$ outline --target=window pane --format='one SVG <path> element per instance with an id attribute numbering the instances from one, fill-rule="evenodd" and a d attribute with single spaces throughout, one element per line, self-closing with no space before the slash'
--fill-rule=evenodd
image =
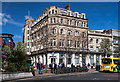
<path id="1" fill-rule="evenodd" d="M 68 58 L 68 64 L 71 64 L 71 58 Z"/>

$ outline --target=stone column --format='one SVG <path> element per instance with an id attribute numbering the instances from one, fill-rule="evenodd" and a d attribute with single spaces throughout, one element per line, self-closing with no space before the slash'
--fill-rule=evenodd
<path id="1" fill-rule="evenodd" d="M 94 54 L 94 69 L 96 65 L 96 54 Z"/>
<path id="2" fill-rule="evenodd" d="M 66 56 L 68 55 L 64 54 L 64 63 L 66 67 L 67 62 L 65 61 L 67 61 Z"/>
<path id="3" fill-rule="evenodd" d="M 44 65 L 46 65 L 46 58 L 45 54 L 43 55 L 44 61 Z"/>
<path id="4" fill-rule="evenodd" d="M 80 54 L 79 61 L 81 68 L 82 66 L 82 54 Z"/>
<path id="5" fill-rule="evenodd" d="M 33 57 L 31 57 L 31 64 L 33 64 L 34 60 L 33 61 Z"/>
<path id="6" fill-rule="evenodd" d="M 72 61 L 70 61 L 74 64 L 72 65 L 75 65 L 75 54 L 72 54 Z"/>
<path id="7" fill-rule="evenodd" d="M 59 53 L 57 53 L 56 56 L 56 63 L 58 66 L 59 62 Z"/>
<path id="8" fill-rule="evenodd" d="M 33 60 L 35 63 L 35 57 L 34 55 Z"/>
<path id="9" fill-rule="evenodd" d="M 101 66 L 101 61 L 102 57 L 100 54 L 99 58 L 100 64 Z"/>

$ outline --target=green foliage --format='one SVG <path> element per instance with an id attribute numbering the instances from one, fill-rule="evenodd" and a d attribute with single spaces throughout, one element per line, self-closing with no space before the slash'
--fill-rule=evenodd
<path id="1" fill-rule="evenodd" d="M 11 53 L 10 47 L 6 46 L 4 46 L 3 51 L 4 54 L 6 55 L 10 55 Z"/>
<path id="2" fill-rule="evenodd" d="M 6 71 L 9 72 L 13 72 L 17 71 L 15 67 L 15 64 L 13 63 L 9 63 Z"/>
<path id="3" fill-rule="evenodd" d="M 17 44 L 13 50 L 13 52 L 14 53 L 10 54 L 7 58 L 8 63 L 9 61 L 8 68 L 12 68 L 13 70 L 14 66 L 15 66 L 18 72 L 19 71 L 26 71 L 27 68 L 25 67 L 27 67 L 26 62 L 27 54 L 25 53 L 26 49 L 24 44 L 20 41 L 18 41 Z M 13 68 L 9 65 L 14 65 Z M 10 70 L 8 69 L 8 71 L 12 71 Z"/>
<path id="4" fill-rule="evenodd" d="M 116 48 L 117 49 L 113 52 L 116 54 L 113 54 L 117 57 L 120 57 L 120 43 Z"/>
<path id="5" fill-rule="evenodd" d="M 108 39 L 104 39 L 103 42 L 100 43 L 100 52 L 103 52 L 104 54 L 104 56 L 108 56 L 112 55 L 112 51 L 110 47 L 112 46 L 112 42 Z"/>

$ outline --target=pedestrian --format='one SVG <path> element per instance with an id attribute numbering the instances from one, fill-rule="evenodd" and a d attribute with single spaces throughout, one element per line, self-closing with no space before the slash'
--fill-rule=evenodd
<path id="1" fill-rule="evenodd" d="M 35 69 L 35 63 L 34 61 L 33 66 Z"/>
<path id="2" fill-rule="evenodd" d="M 62 67 L 63 69 L 65 66 L 63 62 Z"/>
<path id="3" fill-rule="evenodd" d="M 86 65 L 85 63 L 85 67 L 88 67 Z"/>
<path id="4" fill-rule="evenodd" d="M 60 62 L 57 67 L 59 68 L 60 66 Z"/>
<path id="5" fill-rule="evenodd" d="M 57 64 L 55 62 L 54 65 L 54 74 L 57 68 Z"/>
<path id="6" fill-rule="evenodd" d="M 71 65 L 71 68 L 73 68 L 73 62 Z"/>
<path id="7" fill-rule="evenodd" d="M 51 74 L 53 69 L 52 67 L 52 64 L 53 63 L 49 64 L 50 70 L 51 68 Z"/>
<path id="8" fill-rule="evenodd" d="M 35 71 L 33 65 L 33 63 L 30 67 L 31 73 L 32 71 L 33 76 L 35 76 Z"/>
<path id="9" fill-rule="evenodd" d="M 90 64 L 88 62 L 88 69 L 90 69 Z"/>
<path id="10" fill-rule="evenodd" d="M 40 63 L 37 63 L 37 69 L 39 69 L 39 67 Z"/>
<path id="11" fill-rule="evenodd" d="M 42 74 L 43 66 L 43 64 L 40 64 L 39 67 L 39 74 Z"/>

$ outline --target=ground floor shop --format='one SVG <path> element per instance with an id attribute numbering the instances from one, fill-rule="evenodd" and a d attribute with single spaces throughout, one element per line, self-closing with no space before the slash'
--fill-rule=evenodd
<path id="1" fill-rule="evenodd" d="M 71 67 L 72 62 L 74 66 L 78 66 L 77 65 L 83 66 L 85 63 L 87 66 L 89 62 L 90 66 L 90 67 L 95 68 L 96 65 L 101 65 L 101 58 L 102 58 L 101 54 L 95 54 L 91 53 L 93 54 L 90 54 L 86 53 L 88 54 L 76 53 L 63 53 L 53 52 L 49 52 L 51 53 L 47 53 L 47 59 L 45 54 L 39 54 L 32 56 L 31 57 L 31 63 L 35 63 L 33 62 L 40 63 L 44 63 L 42 64 L 46 65 L 46 58 L 47 60 L 47 64 L 49 67 L 49 64 L 54 63 L 58 64 L 56 65 L 64 63 L 66 65 L 64 66 Z"/>

